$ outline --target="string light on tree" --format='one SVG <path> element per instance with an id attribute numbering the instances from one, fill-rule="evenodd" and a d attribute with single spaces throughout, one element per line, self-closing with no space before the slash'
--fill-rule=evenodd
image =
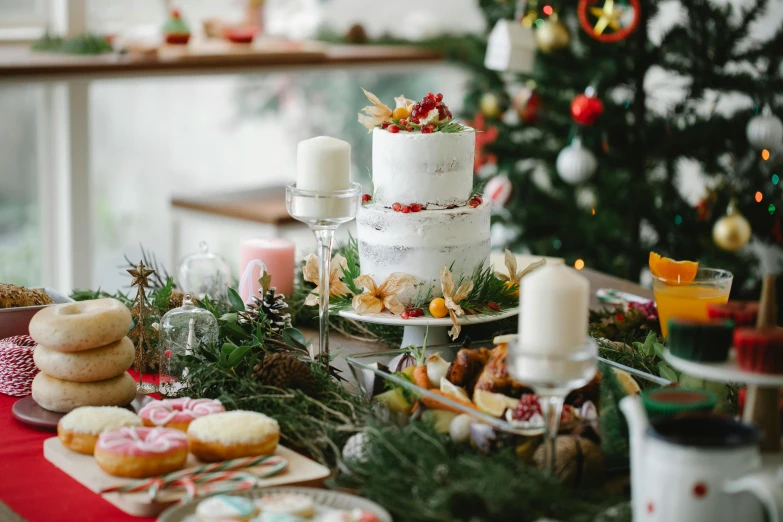
<path id="1" fill-rule="evenodd" d="M 773 149 L 780 145 L 783 140 L 783 123 L 778 117 L 773 114 L 769 105 L 765 105 L 760 114 L 757 115 L 750 119 L 746 129 L 746 133 L 748 141 L 755 149 L 764 149 L 768 155 L 765 159 L 762 155 L 764 160 L 768 160 L 769 152 L 767 149 Z"/>
<path id="2" fill-rule="evenodd" d="M 559 175 L 566 183 L 573 184 L 578 184 L 587 181 L 594 173 L 597 167 L 597 160 L 591 151 L 583 146 L 579 137 L 575 137 L 570 144 L 559 153 L 556 162 L 556 169 Z"/>
<path id="3" fill-rule="evenodd" d="M 585 267 L 585 263 L 584 260 L 581 259 L 577 259 L 574 264 L 574 268 L 577 270 L 581 270 Z"/>
<path id="4" fill-rule="evenodd" d="M 734 252 L 743 248 L 750 240 L 752 233 L 751 227 L 749 221 L 736 209 L 736 203 L 733 201 L 729 203 L 725 216 L 721 217 L 715 224 L 712 232 L 713 240 L 718 247 L 729 252 Z"/>

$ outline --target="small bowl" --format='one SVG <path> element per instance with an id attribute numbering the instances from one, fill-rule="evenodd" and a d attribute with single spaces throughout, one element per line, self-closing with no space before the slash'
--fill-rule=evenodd
<path id="1" fill-rule="evenodd" d="M 190 37 L 190 33 L 182 34 L 184 33 L 170 33 L 165 35 L 165 40 L 167 44 L 174 45 L 184 45 L 188 44 Z"/>
<path id="2" fill-rule="evenodd" d="M 236 44 L 249 44 L 253 42 L 255 36 L 260 28 L 252 26 L 245 26 L 243 27 L 231 27 L 224 29 L 223 34 L 224 38 Z"/>
<path id="3" fill-rule="evenodd" d="M 37 312 L 46 307 L 53 305 L 43 305 L 0 309 L 0 339 L 21 335 L 29 335 L 29 323 L 32 318 Z M 55 304 L 74 302 L 70 298 L 51 289 L 45 288 L 43 289 Z"/>

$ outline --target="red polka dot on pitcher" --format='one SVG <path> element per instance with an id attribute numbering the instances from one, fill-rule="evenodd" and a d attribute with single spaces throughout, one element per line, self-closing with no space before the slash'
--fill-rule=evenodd
<path id="1" fill-rule="evenodd" d="M 654 512 L 654 506 L 653 502 L 648 502 L 647 507 L 647 512 L 651 514 Z"/>
<path id="2" fill-rule="evenodd" d="M 693 493 L 695 497 L 699 498 L 703 498 L 707 493 L 708 489 L 706 485 L 706 484 L 699 482 L 694 485 L 693 489 Z"/>

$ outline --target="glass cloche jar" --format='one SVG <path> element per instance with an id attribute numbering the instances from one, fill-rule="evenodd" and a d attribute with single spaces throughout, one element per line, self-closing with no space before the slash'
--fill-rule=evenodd
<path id="1" fill-rule="evenodd" d="M 181 307 L 175 308 L 167 312 L 160 320 L 158 349 L 159 353 L 159 374 L 160 378 L 159 391 L 164 397 L 174 397 L 184 394 L 187 387 L 188 366 L 181 356 L 193 354 L 193 350 L 202 343 L 207 344 L 216 343 L 218 339 L 218 322 L 212 313 L 195 305 L 190 294 L 186 294 Z"/>
<path id="2" fill-rule="evenodd" d="M 220 255 L 210 251 L 208 245 L 202 241 L 199 246 L 199 252 L 186 256 L 180 265 L 178 272 L 178 286 L 184 293 L 189 294 L 198 299 L 203 299 L 207 295 L 211 301 L 228 302 L 228 289 L 231 279 L 231 274 L 229 266 L 225 259 Z"/>

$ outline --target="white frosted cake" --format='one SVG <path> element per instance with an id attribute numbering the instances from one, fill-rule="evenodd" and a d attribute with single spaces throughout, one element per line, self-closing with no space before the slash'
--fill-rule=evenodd
<path id="1" fill-rule="evenodd" d="M 423 298 L 431 289 L 433 297 L 441 295 L 440 272 L 444 266 L 451 267 L 455 280 L 468 275 L 478 266 L 487 266 L 490 252 L 490 205 L 478 196 L 472 197 L 475 130 L 451 122 L 451 114 L 446 107 L 448 118 L 433 122 L 432 115 L 437 116 L 442 98 L 428 102 L 428 97 L 408 109 L 409 116 L 373 128 L 372 174 L 374 190 L 371 200 L 364 204 L 357 217 L 358 242 L 361 272 L 370 276 L 380 285 L 391 273 L 400 272 L 414 276 L 417 280 L 416 288 L 403 298 L 408 302 L 418 295 Z M 415 118 L 422 112 L 420 108 L 425 102 L 426 118 Z M 399 107 L 401 98 L 395 98 Z"/>

